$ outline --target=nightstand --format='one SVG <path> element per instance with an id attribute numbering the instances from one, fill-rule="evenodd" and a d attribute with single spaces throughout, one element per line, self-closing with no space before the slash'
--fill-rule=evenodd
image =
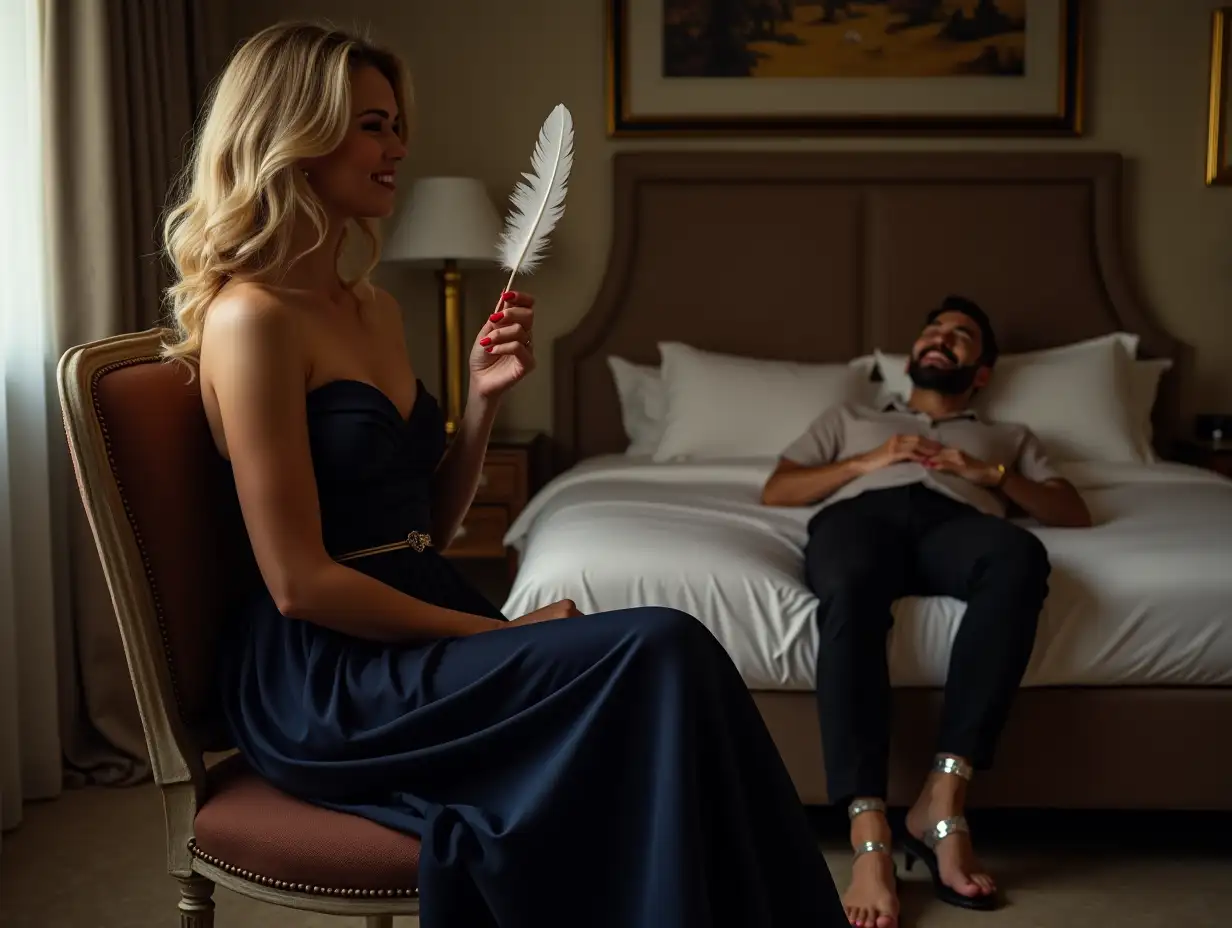
<path id="1" fill-rule="evenodd" d="M 545 481 L 550 463 L 550 450 L 546 435 L 535 432 L 494 432 L 488 447 L 474 500 L 451 544 L 443 552 L 447 557 L 471 560 L 505 559 L 511 579 L 517 572 L 517 552 L 504 546 L 503 538 L 510 526 L 525 507 L 529 499 Z"/>
<path id="2" fill-rule="evenodd" d="M 1232 478 L 1232 443 L 1224 441 L 1217 444 L 1207 441 L 1188 440 L 1178 443 L 1176 451 L 1176 459 L 1181 462 L 1213 471 Z"/>

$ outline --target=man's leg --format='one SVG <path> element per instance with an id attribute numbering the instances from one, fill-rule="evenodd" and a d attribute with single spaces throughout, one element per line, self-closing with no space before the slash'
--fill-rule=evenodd
<path id="1" fill-rule="evenodd" d="M 851 816 L 851 838 L 857 855 L 853 865 L 853 881 L 842 899 L 851 924 L 889 928 L 897 923 L 898 905 L 889 850 L 892 835 L 884 815 L 890 729 L 890 686 L 885 640 L 892 623 L 891 606 L 904 588 L 910 562 L 909 538 L 900 514 L 904 501 L 896 491 L 872 492 L 822 510 L 811 524 L 806 556 L 807 581 L 820 601 L 817 614 L 819 633 L 816 686 L 830 801 L 846 805 Z"/>
<path id="2" fill-rule="evenodd" d="M 963 814 L 967 781 L 973 770 L 986 769 L 992 764 L 995 747 L 1033 650 L 1038 621 L 1047 594 L 1050 566 L 1045 548 L 1034 534 L 1005 520 L 973 512 L 948 519 L 924 533 L 917 553 L 919 575 L 927 593 L 964 599 L 967 608 L 953 644 L 947 678 L 937 762 L 907 820 L 908 831 L 918 839 L 931 834 L 924 844 L 934 844 L 942 881 L 966 898 L 989 897 L 995 890 L 994 882 L 975 862 Z M 955 833 L 945 840 L 933 829 L 940 821 L 942 833 Z"/>

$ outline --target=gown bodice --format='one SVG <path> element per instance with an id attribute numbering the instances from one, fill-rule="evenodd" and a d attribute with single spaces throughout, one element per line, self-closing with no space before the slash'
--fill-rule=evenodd
<path id="1" fill-rule="evenodd" d="M 327 551 L 334 556 L 403 539 L 410 531 L 430 532 L 432 477 L 445 449 L 443 418 L 437 402 L 418 380 L 415 402 L 405 420 L 393 402 L 375 386 L 359 380 L 333 380 L 309 391 L 307 398 L 308 433 L 321 513 L 323 537 Z"/>

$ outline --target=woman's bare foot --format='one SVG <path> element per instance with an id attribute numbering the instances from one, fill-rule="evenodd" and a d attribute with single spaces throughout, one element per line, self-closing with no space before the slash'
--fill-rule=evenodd
<path id="1" fill-rule="evenodd" d="M 851 836 L 852 846 L 858 851 L 852 867 L 852 881 L 841 899 L 850 924 L 864 928 L 897 928 L 899 910 L 893 861 L 889 853 L 892 839 L 891 830 L 883 812 L 870 810 L 861 813 L 852 818 Z M 883 843 L 886 850 L 858 852 L 867 841 Z"/>
<path id="2" fill-rule="evenodd" d="M 934 849 L 942 882 L 960 894 L 972 898 L 991 895 L 996 892 L 995 880 L 984 871 L 976 859 L 969 833 L 959 830 L 936 844 Z M 907 814 L 906 825 L 908 833 L 921 840 L 939 821 L 963 814 L 965 801 L 966 781 L 961 777 L 934 771 L 929 776 L 920 796 Z"/>

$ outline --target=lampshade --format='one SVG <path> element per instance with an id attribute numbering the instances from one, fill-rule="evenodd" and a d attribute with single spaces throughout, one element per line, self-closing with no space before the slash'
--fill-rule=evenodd
<path id="1" fill-rule="evenodd" d="M 501 221 L 481 181 L 464 177 L 430 177 L 417 180 L 412 187 L 407 206 L 382 246 L 382 257 L 388 261 L 436 264 L 449 259 L 455 260 L 460 267 L 490 265 L 498 260 L 497 246 L 501 230 Z"/>

